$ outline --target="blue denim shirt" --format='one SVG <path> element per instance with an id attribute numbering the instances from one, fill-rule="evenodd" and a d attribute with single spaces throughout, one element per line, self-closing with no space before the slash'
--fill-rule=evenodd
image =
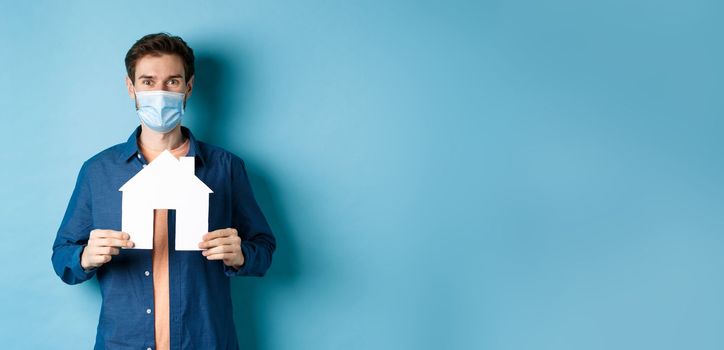
<path id="1" fill-rule="evenodd" d="M 254 199 L 243 160 L 228 151 L 196 140 L 187 128 L 182 127 L 183 134 L 190 139 L 189 156 L 195 157 L 195 175 L 214 191 L 209 198 L 209 231 L 225 228 L 236 228 L 242 240 L 241 247 L 246 261 L 238 271 L 219 260 L 210 261 L 198 251 L 174 251 L 175 213 L 169 210 L 170 349 L 238 349 L 230 290 L 230 276 L 263 276 L 271 264 L 276 241 L 265 218 Z M 137 139 L 141 131 L 140 125 L 126 142 L 106 149 L 86 161 L 81 167 L 75 187 L 53 245 L 52 262 L 55 271 L 66 284 L 78 284 L 96 276 L 100 287 L 102 302 L 96 337 L 95 349 L 154 349 L 154 309 L 152 265 L 152 250 L 123 249 L 108 263 L 87 272 L 80 266 L 80 257 L 92 229 L 121 230 L 121 186 L 143 168 L 145 161 L 137 146 Z"/>

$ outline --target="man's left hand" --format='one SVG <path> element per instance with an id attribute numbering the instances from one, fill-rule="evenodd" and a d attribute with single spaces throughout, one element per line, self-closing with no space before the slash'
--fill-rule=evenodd
<path id="1" fill-rule="evenodd" d="M 236 229 L 232 228 L 226 228 L 213 231 L 208 233 L 203 236 L 203 241 L 198 244 L 199 248 L 204 249 L 202 253 L 209 260 L 222 260 L 225 265 L 232 267 L 238 270 L 244 263 L 244 256 L 241 247 L 241 240 Z"/>

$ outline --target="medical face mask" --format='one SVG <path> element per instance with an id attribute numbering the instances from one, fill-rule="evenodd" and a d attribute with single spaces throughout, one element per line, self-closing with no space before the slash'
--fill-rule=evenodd
<path id="1" fill-rule="evenodd" d="M 185 93 L 174 92 L 158 90 L 152 91 L 135 91 L 137 108 L 136 112 L 140 119 L 146 126 L 155 131 L 161 133 L 166 133 L 174 129 L 181 121 L 184 111 L 184 101 Z"/>

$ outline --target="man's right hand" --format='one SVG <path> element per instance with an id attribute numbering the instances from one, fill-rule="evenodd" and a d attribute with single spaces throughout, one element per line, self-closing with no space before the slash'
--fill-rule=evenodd
<path id="1" fill-rule="evenodd" d="M 111 260 L 113 255 L 118 255 L 120 252 L 119 248 L 132 248 L 135 244 L 129 240 L 130 237 L 128 233 L 111 230 L 96 229 L 91 231 L 87 246 L 83 250 L 81 257 L 81 265 L 86 271 L 103 265 Z"/>

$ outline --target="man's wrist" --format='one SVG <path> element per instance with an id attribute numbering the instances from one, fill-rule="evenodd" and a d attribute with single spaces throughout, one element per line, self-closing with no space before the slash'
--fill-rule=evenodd
<path id="1" fill-rule="evenodd" d="M 245 259 L 242 259 L 242 260 L 241 264 L 233 264 L 231 267 L 236 270 L 238 271 L 239 270 L 243 267 L 245 263 Z"/>
<path id="2" fill-rule="evenodd" d="M 94 271 L 97 267 L 95 266 L 90 266 L 88 267 L 84 266 L 84 255 L 85 249 L 88 245 L 83 245 L 83 246 L 80 253 L 79 260 L 79 264 L 84 273 L 90 273 Z"/>

